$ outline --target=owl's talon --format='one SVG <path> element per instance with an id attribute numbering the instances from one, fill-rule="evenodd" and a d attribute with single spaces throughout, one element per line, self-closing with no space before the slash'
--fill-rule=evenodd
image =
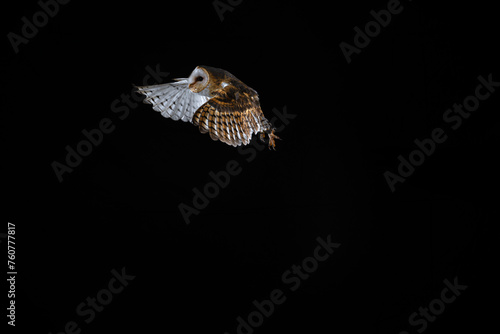
<path id="1" fill-rule="evenodd" d="M 281 140 L 281 138 L 280 138 L 274 134 L 274 130 L 275 132 L 274 128 L 270 133 L 268 133 L 269 138 L 269 142 L 268 146 L 270 150 L 272 146 L 272 149 L 275 150 L 275 139 Z"/>
<path id="2" fill-rule="evenodd" d="M 263 142 L 265 142 L 265 133 L 263 132 L 262 131 L 259 135 L 259 140 Z"/>

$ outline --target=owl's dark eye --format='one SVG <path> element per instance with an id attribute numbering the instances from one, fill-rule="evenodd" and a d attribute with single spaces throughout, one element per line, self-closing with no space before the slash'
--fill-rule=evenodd
<path id="1" fill-rule="evenodd" d="M 198 76 L 196 79 L 196 81 L 203 81 L 203 77 L 202 76 Z"/>

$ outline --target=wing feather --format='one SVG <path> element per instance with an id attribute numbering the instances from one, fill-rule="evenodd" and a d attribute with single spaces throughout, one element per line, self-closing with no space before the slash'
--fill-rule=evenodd
<path id="1" fill-rule="evenodd" d="M 199 127 L 200 131 L 203 133 L 209 132 L 211 139 L 218 140 L 230 145 L 235 146 L 245 145 L 249 143 L 253 134 L 260 132 L 262 128 L 261 119 L 264 117 L 257 99 L 255 91 L 251 90 L 242 91 L 231 85 L 225 85 L 215 96 L 204 103 L 196 112 L 193 118 L 193 124 Z"/>
<path id="2" fill-rule="evenodd" d="M 154 110 L 160 112 L 162 116 L 176 120 L 188 121 L 192 122 L 193 115 L 200 107 L 210 99 L 208 96 L 192 92 L 188 86 L 188 82 L 186 78 L 181 78 L 174 82 L 165 84 L 136 87 L 138 92 L 146 96 L 143 102 L 145 103 L 152 104 Z"/>

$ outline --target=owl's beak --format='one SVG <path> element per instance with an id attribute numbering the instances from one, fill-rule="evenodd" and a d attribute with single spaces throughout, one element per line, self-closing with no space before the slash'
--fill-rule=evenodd
<path id="1" fill-rule="evenodd" d="M 191 75 L 188 79 L 188 87 L 191 89 L 196 83 L 196 82 L 192 77 Z"/>

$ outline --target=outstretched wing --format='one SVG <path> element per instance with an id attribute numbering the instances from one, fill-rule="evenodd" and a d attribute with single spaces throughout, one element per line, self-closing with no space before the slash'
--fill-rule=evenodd
<path id="1" fill-rule="evenodd" d="M 191 121 L 194 113 L 201 106 L 209 100 L 209 97 L 202 92 L 198 93 L 193 93 L 188 86 L 188 81 L 185 77 L 174 82 L 165 84 L 146 86 L 136 87 L 138 92 L 146 96 L 143 102 L 148 103 L 153 105 L 152 109 L 161 112 L 162 116 L 173 119 L 174 120 Z"/>
<path id="2" fill-rule="evenodd" d="M 233 146 L 247 145 L 251 141 L 252 134 L 257 133 L 263 130 L 262 120 L 264 116 L 261 110 L 257 93 L 251 89 L 239 89 L 230 84 L 222 89 L 213 97 L 204 103 L 195 113 L 192 120 L 193 124 L 198 127 L 201 132 L 210 134 L 211 139 L 220 141 Z"/>

